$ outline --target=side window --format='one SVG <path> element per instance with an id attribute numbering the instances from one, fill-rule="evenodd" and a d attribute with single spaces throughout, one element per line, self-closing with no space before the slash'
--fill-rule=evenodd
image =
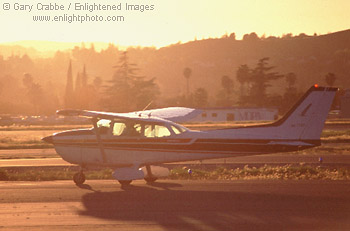
<path id="1" fill-rule="evenodd" d="M 151 138 L 156 137 L 163 137 L 170 136 L 171 134 L 171 133 L 167 127 L 161 125 L 149 124 L 147 125 L 145 125 L 144 132 L 145 137 Z"/>
<path id="2" fill-rule="evenodd" d="M 134 124 L 134 128 L 135 134 L 139 136 L 140 135 L 142 135 L 142 125 L 140 124 Z"/>
<path id="3" fill-rule="evenodd" d="M 180 134 L 181 132 L 177 127 L 173 126 L 171 126 L 171 127 L 175 134 Z"/>
<path id="4" fill-rule="evenodd" d="M 144 133 L 145 137 L 155 137 L 155 132 L 154 125 L 145 125 L 145 129 Z"/>
<path id="5" fill-rule="evenodd" d="M 142 127 L 141 124 L 130 123 L 126 122 L 127 123 L 119 122 L 115 122 L 113 128 L 112 134 L 115 136 L 133 136 L 131 137 L 137 136 L 141 136 L 142 131 Z"/>
<path id="6" fill-rule="evenodd" d="M 136 137 L 142 136 L 142 128 L 141 124 L 139 124 L 131 122 L 126 122 L 125 124 L 125 128 L 123 130 L 121 134 L 121 136 L 125 136 Z"/>
<path id="7" fill-rule="evenodd" d="M 227 121 L 234 121 L 235 119 L 235 117 L 233 113 L 227 113 L 226 118 Z"/>
<path id="8" fill-rule="evenodd" d="M 154 127 L 155 133 L 155 137 L 163 137 L 170 136 L 171 134 L 171 133 L 167 127 L 160 125 L 155 125 L 155 129 Z"/>
<path id="9" fill-rule="evenodd" d="M 125 123 L 117 122 L 115 122 L 113 128 L 112 134 L 115 136 L 120 136 L 123 132 L 126 126 Z"/>

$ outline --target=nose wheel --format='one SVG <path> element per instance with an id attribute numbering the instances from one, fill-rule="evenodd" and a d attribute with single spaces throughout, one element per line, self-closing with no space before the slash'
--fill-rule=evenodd
<path id="1" fill-rule="evenodd" d="M 119 180 L 119 183 L 123 186 L 127 186 L 131 184 L 132 180 Z"/>
<path id="2" fill-rule="evenodd" d="M 82 185 L 85 181 L 85 176 L 83 172 L 84 171 L 79 171 L 78 173 L 74 174 L 73 179 L 74 183 L 77 185 Z"/>

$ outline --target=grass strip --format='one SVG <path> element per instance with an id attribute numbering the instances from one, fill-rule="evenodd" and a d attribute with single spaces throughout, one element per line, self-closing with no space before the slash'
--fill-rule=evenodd
<path id="1" fill-rule="evenodd" d="M 74 177 L 72 176 L 78 171 L 69 167 L 68 167 L 61 169 L 24 169 L 6 170 L 8 169 L 2 170 L 0 168 L 0 181 L 42 181 L 65 180 L 70 180 Z M 112 179 L 112 169 L 101 169 L 103 170 L 89 171 L 85 171 L 86 179 Z"/>
<path id="2" fill-rule="evenodd" d="M 345 168 L 333 168 L 331 169 L 318 166 L 319 167 L 310 166 L 301 164 L 299 165 L 293 165 L 289 164 L 282 166 L 273 166 L 265 165 L 261 167 L 250 167 L 247 165 L 242 168 L 230 169 L 222 167 L 218 167 L 217 169 L 210 171 L 198 169 L 193 169 L 191 174 L 188 173 L 188 169 L 179 168 L 177 169 L 173 169 L 169 177 L 171 179 L 194 179 L 198 180 L 202 179 L 209 180 L 246 180 L 257 179 L 296 180 L 350 180 L 350 171 Z"/>
<path id="3" fill-rule="evenodd" d="M 331 168 L 317 167 L 300 164 L 301 165 L 295 165 L 273 166 L 266 165 L 258 168 L 246 166 L 242 168 L 230 169 L 219 167 L 213 170 L 191 169 L 191 173 L 190 175 L 187 168 L 175 168 L 170 171 L 170 175 L 166 179 L 181 180 L 252 180 L 260 179 L 263 180 L 269 179 L 280 180 L 350 180 L 350 171 L 345 168 Z M 0 181 L 40 181 L 63 180 L 71 180 L 76 171 L 75 169 L 67 168 L 62 169 L 48 170 L 34 170 L 30 169 L 20 170 L 0 170 Z M 86 179 L 113 179 L 111 169 L 101 169 L 103 170 L 89 171 L 85 171 Z"/>

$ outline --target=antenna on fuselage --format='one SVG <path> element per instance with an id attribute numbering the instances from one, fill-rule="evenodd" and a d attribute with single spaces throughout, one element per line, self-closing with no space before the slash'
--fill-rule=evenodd
<path id="1" fill-rule="evenodd" d="M 142 113 L 141 112 L 146 110 L 153 102 L 152 100 L 143 110 L 139 112 L 138 116 L 141 117 L 142 115 Z M 151 117 L 151 113 L 150 114 L 149 112 L 148 117 Z"/>
<path id="2" fill-rule="evenodd" d="M 145 111 L 153 102 L 152 100 L 142 111 Z"/>

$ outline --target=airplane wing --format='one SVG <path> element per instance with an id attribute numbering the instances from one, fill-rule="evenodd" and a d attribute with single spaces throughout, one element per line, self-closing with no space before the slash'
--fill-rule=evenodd
<path id="1" fill-rule="evenodd" d="M 157 109 L 151 110 L 141 111 L 126 113 L 121 113 L 103 112 L 95 111 L 79 110 L 71 109 L 59 110 L 56 112 L 58 115 L 69 116 L 80 116 L 93 118 L 108 119 L 123 119 L 139 121 L 148 121 L 146 122 L 169 120 L 175 122 L 180 122 L 185 121 L 196 116 L 198 114 L 202 112 L 191 108 L 177 107 L 170 107 L 168 108 Z"/>
<path id="2" fill-rule="evenodd" d="M 182 107 L 170 107 L 166 108 L 156 109 L 141 111 L 135 113 L 140 113 L 168 120 L 175 122 L 182 122 L 189 121 L 193 118 L 202 113 L 202 110 L 190 108 Z"/>
<path id="3" fill-rule="evenodd" d="M 94 111 L 80 110 L 70 109 L 66 109 L 64 110 L 58 110 L 55 114 L 66 116 L 79 116 L 92 118 L 105 119 L 111 119 L 109 120 L 115 119 L 128 120 L 141 121 L 154 122 L 158 121 L 163 121 L 162 119 L 158 118 L 151 117 L 147 115 L 132 113 L 118 113 L 104 112 Z"/>

